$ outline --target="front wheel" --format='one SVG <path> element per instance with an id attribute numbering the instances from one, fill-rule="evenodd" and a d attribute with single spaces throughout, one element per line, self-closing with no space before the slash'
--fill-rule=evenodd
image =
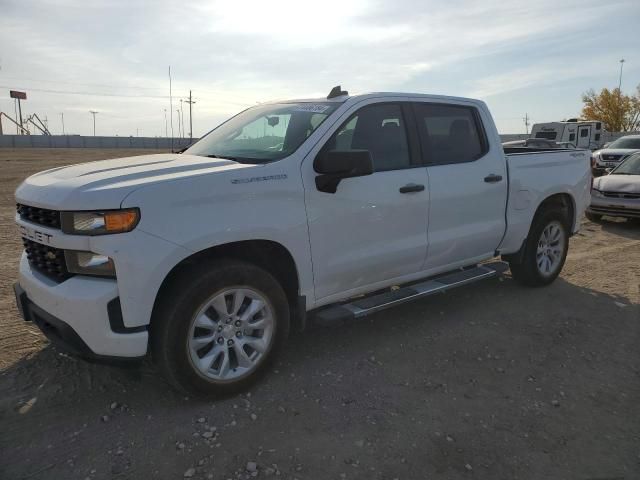
<path id="1" fill-rule="evenodd" d="M 174 279 L 156 311 L 151 328 L 152 357 L 168 381 L 180 390 L 209 395 L 233 393 L 246 388 L 260 377 L 284 342 L 289 332 L 289 309 L 286 296 L 280 284 L 267 272 L 251 264 L 238 261 L 224 260 L 211 265 L 202 265 L 183 272 Z"/>
<path id="2" fill-rule="evenodd" d="M 547 285 L 554 281 L 560 273 L 565 262 L 568 249 L 568 222 L 566 217 L 560 210 L 549 210 L 536 217 L 531 228 L 525 243 L 525 250 L 521 262 L 509 261 L 513 279 L 527 286 L 542 286 Z"/>

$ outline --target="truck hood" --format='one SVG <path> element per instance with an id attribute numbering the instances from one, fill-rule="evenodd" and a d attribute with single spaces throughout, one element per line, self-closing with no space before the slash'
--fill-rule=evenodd
<path id="1" fill-rule="evenodd" d="M 640 193 L 640 175 L 619 175 L 613 174 L 600 177 L 594 179 L 594 188 L 600 191 L 632 193 Z"/>
<path id="2" fill-rule="evenodd" d="M 175 180 L 187 177 L 218 173 L 231 170 L 256 167 L 256 165 L 242 164 L 227 159 L 213 159 L 194 155 L 176 154 L 156 154 L 97 161 L 55 168 L 38 173 L 26 179 L 16 190 L 16 202 L 39 207 L 60 210 L 120 209 L 121 203 L 126 196 L 142 186 Z"/>

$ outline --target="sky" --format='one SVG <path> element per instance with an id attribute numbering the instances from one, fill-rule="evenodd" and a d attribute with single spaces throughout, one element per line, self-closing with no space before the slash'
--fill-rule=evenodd
<path id="1" fill-rule="evenodd" d="M 184 118 L 186 136 L 189 131 L 188 105 L 179 101 L 193 94 L 193 136 L 202 135 L 233 114 L 256 103 L 289 98 L 324 97 L 335 84 L 353 94 L 380 91 L 395 91 L 452 95 L 479 98 L 488 103 L 501 133 L 525 133 L 525 114 L 534 123 L 580 116 L 583 91 L 618 86 L 621 58 L 625 59 L 621 90 L 632 94 L 640 81 L 640 0 L 479 0 L 386 0 L 260 1 L 230 0 L 0 0 L 0 110 L 14 117 L 14 101 L 9 96 L 9 89 L 25 90 L 29 98 L 22 104 L 24 117 L 34 113 L 47 121 L 52 134 L 62 134 L 62 119 L 67 134 L 93 135 L 92 110 L 96 111 L 96 135 L 171 136 L 171 117 L 175 136 L 180 136 L 179 118 Z M 170 109 L 168 67 L 172 70 L 173 109 Z M 3 119 L 4 131 L 13 131 Z"/>

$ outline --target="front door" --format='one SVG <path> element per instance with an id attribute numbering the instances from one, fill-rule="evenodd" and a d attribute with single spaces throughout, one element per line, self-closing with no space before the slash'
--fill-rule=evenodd
<path id="1" fill-rule="evenodd" d="M 415 103 L 416 120 L 422 145 L 422 151 L 428 165 L 428 173 L 430 185 L 429 249 L 425 270 L 454 268 L 492 257 L 505 232 L 505 213 L 508 183 L 504 153 L 499 146 L 490 148 L 480 111 L 474 105 L 463 105 L 424 103 Z"/>
<path id="2" fill-rule="evenodd" d="M 418 163 L 420 159 L 410 149 L 405 118 L 410 111 L 400 103 L 372 103 L 345 114 L 346 120 L 332 132 L 327 134 L 327 139 L 319 152 L 313 150 L 303 164 L 303 177 L 313 265 L 316 299 L 324 302 L 356 292 L 364 287 L 387 282 L 392 279 L 419 271 L 425 259 L 427 247 L 428 183 L 426 168 Z M 320 155 L 329 150 L 367 150 L 371 153 L 375 171 L 371 175 L 341 180 L 336 193 L 326 193 L 317 190 L 312 166 L 316 153 Z"/>

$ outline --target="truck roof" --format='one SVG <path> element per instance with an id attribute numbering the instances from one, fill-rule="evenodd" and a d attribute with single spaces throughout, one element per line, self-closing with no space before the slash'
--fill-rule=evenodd
<path id="1" fill-rule="evenodd" d="M 313 98 L 289 99 L 283 99 L 274 101 L 264 102 L 268 104 L 301 102 L 302 103 L 322 103 L 326 102 L 339 103 L 344 103 L 348 101 L 356 102 L 370 98 L 422 98 L 436 101 L 455 102 L 471 102 L 479 104 L 485 104 L 481 100 L 463 97 L 440 95 L 406 92 L 371 92 L 357 95 L 342 95 L 329 99 L 325 97 Z"/>

